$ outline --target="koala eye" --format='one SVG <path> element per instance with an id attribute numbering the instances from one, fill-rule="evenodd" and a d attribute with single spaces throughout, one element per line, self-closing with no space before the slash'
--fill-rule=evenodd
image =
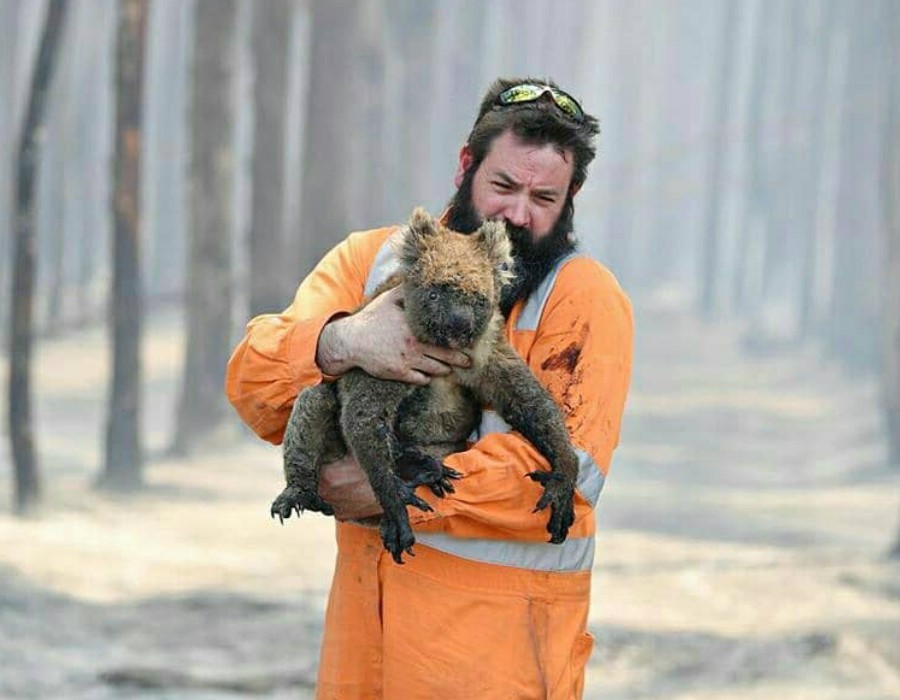
<path id="1" fill-rule="evenodd" d="M 483 297 L 478 297 L 475 302 L 477 306 L 477 307 L 482 308 L 486 306 L 487 300 Z"/>
<path id="2" fill-rule="evenodd" d="M 438 292 L 435 290 L 431 290 L 428 295 L 428 299 L 431 301 L 437 301 L 437 300 L 439 296 Z"/>
<path id="3" fill-rule="evenodd" d="M 510 270 L 510 266 L 508 262 L 503 262 L 498 265 L 498 269 L 502 272 L 506 272 Z"/>

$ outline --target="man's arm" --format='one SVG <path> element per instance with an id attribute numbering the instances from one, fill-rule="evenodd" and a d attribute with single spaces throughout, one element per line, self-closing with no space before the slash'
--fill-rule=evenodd
<path id="1" fill-rule="evenodd" d="M 358 234 L 354 234 L 330 251 L 304 280 L 298 289 L 292 304 L 283 313 L 261 315 L 250 321 L 245 334 L 229 360 L 226 375 L 226 394 L 243 420 L 262 438 L 276 444 L 280 443 L 294 400 L 301 389 L 318 384 L 329 378 L 317 362 L 319 340 L 323 329 L 331 322 L 352 313 L 362 302 L 365 280 L 376 252 L 390 233 L 390 228 Z"/>
<path id="2" fill-rule="evenodd" d="M 280 443 L 294 401 L 300 390 L 341 374 L 353 367 L 359 367 L 375 376 L 424 385 L 431 377 L 449 373 L 451 364 L 467 366 L 469 359 L 460 352 L 418 343 L 409 331 L 400 303 L 400 289 L 395 289 L 380 296 L 357 313 L 352 313 L 362 304 L 365 281 L 377 251 L 394 229 L 380 229 L 353 235 L 330 251 L 301 284 L 291 305 L 283 313 L 258 316 L 248 324 L 246 334 L 233 353 L 227 368 L 226 393 L 243 420 L 261 437 L 276 444 Z"/>

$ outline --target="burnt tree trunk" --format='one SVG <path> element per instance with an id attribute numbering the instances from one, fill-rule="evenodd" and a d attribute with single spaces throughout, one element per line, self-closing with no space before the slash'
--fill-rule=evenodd
<path id="1" fill-rule="evenodd" d="M 119 490 L 131 490 L 142 484 L 142 461 L 140 431 L 141 368 L 140 353 L 142 311 L 139 252 L 140 217 L 139 198 L 140 188 L 142 79 L 148 0 L 120 0 L 116 64 L 116 128 L 114 165 L 115 185 L 113 201 L 115 225 L 113 240 L 113 276 L 110 305 L 113 353 L 113 378 L 110 390 L 104 470 L 99 481 L 99 486 Z"/>
<path id="2" fill-rule="evenodd" d="M 284 289 L 287 271 L 282 263 L 284 259 L 284 234 L 285 126 L 287 107 L 289 41 L 291 34 L 293 0 L 271 0 L 253 4 L 253 28 L 252 41 L 255 75 L 253 87 L 255 112 L 252 184 L 250 254 L 250 316 L 277 311 L 286 306 L 289 300 Z"/>
<path id="3" fill-rule="evenodd" d="M 315 265 L 325 252 L 345 237 L 356 224 L 351 200 L 354 184 L 353 139 L 347 138 L 355 125 L 356 98 L 354 90 L 354 76 L 358 69 L 347 47 L 356 45 L 356 27 L 363 10 L 359 0 L 313 0 L 310 4 L 311 22 L 311 45 L 302 190 L 298 252 L 301 258 L 294 262 L 294 274 L 300 279 Z"/>
<path id="4" fill-rule="evenodd" d="M 196 10 L 190 125 L 192 161 L 191 166 L 189 281 L 187 287 L 187 344 L 177 429 L 172 448 L 175 453 L 183 454 L 220 424 L 225 415 L 223 397 L 224 375 L 230 349 L 232 282 L 231 278 L 232 202 L 234 188 L 233 117 L 233 85 L 235 50 L 236 1 L 232 0 L 199 0 Z"/>
<path id="5" fill-rule="evenodd" d="M 885 121 L 883 163 L 881 189 L 882 201 L 885 208 L 885 247 L 886 267 L 884 275 L 885 287 L 883 314 L 884 323 L 883 336 L 883 393 L 890 462 L 895 467 L 900 467 L 900 201 L 896 198 L 900 188 L 900 76 L 895 70 L 888 80 L 888 115 Z M 900 28 L 900 9 L 892 5 L 888 11 L 888 29 L 895 37 Z M 900 558 L 900 524 L 890 555 L 895 558 Z M 888 54 L 889 58 L 888 65 L 895 65 L 900 56 L 900 51 L 893 47 Z"/>
<path id="6" fill-rule="evenodd" d="M 713 125 L 715 135 L 708 158 L 708 191 L 705 214 L 704 241 L 701 251 L 701 275 L 700 310 L 705 319 L 712 320 L 719 308 L 722 295 L 720 291 L 721 279 L 720 241 L 722 236 L 721 224 L 726 197 L 725 173 L 730 150 L 728 140 L 729 119 L 738 49 L 738 9 L 735 3 L 728 3 L 723 10 L 720 52 L 722 63 L 716 66 L 715 88 L 717 92 Z"/>
<path id="7" fill-rule="evenodd" d="M 34 199 L 39 144 L 45 117 L 46 96 L 53 76 L 67 5 L 66 0 L 50 0 L 31 87 L 29 100 L 17 156 L 16 203 L 12 305 L 10 339 L 10 372 L 8 388 L 8 419 L 14 469 L 14 512 L 24 514 L 37 507 L 41 490 L 32 426 L 30 366 L 33 334 L 33 316 L 36 258 L 35 254 Z"/>

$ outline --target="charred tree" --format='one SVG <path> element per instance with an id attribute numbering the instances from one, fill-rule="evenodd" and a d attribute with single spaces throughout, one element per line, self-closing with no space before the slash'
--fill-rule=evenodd
<path id="1" fill-rule="evenodd" d="M 311 5 L 311 57 L 308 94 L 300 218 L 301 224 L 299 250 L 300 259 L 295 264 L 295 272 L 300 278 L 320 259 L 325 252 L 344 237 L 354 224 L 353 205 L 346 193 L 353 185 L 353 139 L 347 136 L 353 132 L 356 97 L 354 89 L 354 75 L 358 69 L 352 53 L 346 47 L 355 45 L 355 23 L 362 10 L 360 0 L 312 0 Z"/>
<path id="2" fill-rule="evenodd" d="M 741 216 L 739 220 L 735 244 L 736 262 L 730 288 L 731 306 L 741 315 L 745 314 L 752 305 L 751 293 L 748 288 L 754 272 L 753 260 L 754 240 L 758 229 L 764 229 L 765 213 L 765 189 L 763 141 L 764 121 L 764 100 L 772 71 L 769 57 L 772 52 L 773 38 L 767 28 L 771 19 L 771 7 L 759 4 L 755 10 L 757 27 L 755 35 L 747 104 L 747 132 L 745 150 L 747 160 L 745 165 L 747 182 Z"/>
<path id="3" fill-rule="evenodd" d="M 704 227 L 704 240 L 701 250 L 701 277 L 700 310 L 704 317 L 709 320 L 713 318 L 720 304 L 720 264 L 720 247 L 722 214 L 726 198 L 725 169 L 729 152 L 728 135 L 730 108 L 732 100 L 735 67 L 737 62 L 738 10 L 736 3 L 726 3 L 723 12 L 719 53 L 723 61 L 716 64 L 715 89 L 717 93 L 713 125 L 715 135 L 708 161 L 708 191 Z"/>
<path id="4" fill-rule="evenodd" d="M 113 275 L 110 306 L 113 354 L 113 377 L 110 389 L 104 470 L 99 480 L 99 486 L 117 490 L 131 490 L 142 484 L 142 461 L 140 431 L 141 370 L 140 347 L 142 328 L 142 307 L 140 273 L 140 209 L 141 115 L 144 51 L 148 5 L 148 0 L 121 0 L 116 55 L 116 125 L 114 166 L 115 182 L 113 202 L 115 226 L 113 241 Z"/>
<path id="5" fill-rule="evenodd" d="M 14 469 L 14 512 L 24 514 L 33 510 L 39 502 L 41 489 L 32 428 L 31 391 L 31 360 L 36 259 L 35 252 L 34 207 L 35 184 L 41 134 L 45 119 L 46 99 L 53 75 L 67 6 L 66 0 L 51 0 L 48 7 L 37 60 L 33 74 L 29 100 L 17 156 L 16 204 L 12 304 L 10 339 L 10 372 L 8 390 L 8 419 Z"/>
<path id="6" fill-rule="evenodd" d="M 883 313 L 884 324 L 883 337 L 883 393 L 890 462 L 895 468 L 900 467 L 900 202 L 897 197 L 900 187 L 900 73 L 888 70 L 888 114 L 884 124 L 883 161 L 881 199 L 884 207 L 886 268 L 884 272 L 885 287 Z M 892 4 L 888 10 L 888 20 L 886 25 L 894 37 L 900 29 L 900 9 Z M 900 53 L 893 44 L 888 52 L 887 66 L 896 66 Z M 891 557 L 900 558 L 900 525 L 891 552 Z"/>
<path id="7" fill-rule="evenodd" d="M 812 62 L 811 94 L 802 117 L 809 133 L 810 147 L 806 149 L 807 167 L 801 178 L 803 196 L 798 204 L 803 208 L 800 234 L 802 238 L 803 251 L 800 258 L 799 334 L 804 338 L 813 334 L 817 320 L 816 313 L 817 271 L 822 254 L 823 234 L 818 216 L 819 192 L 825 158 L 823 144 L 826 140 L 826 119 L 821 113 L 828 110 L 828 77 L 830 46 L 834 32 L 835 6 L 831 1 L 819 4 L 820 15 L 817 35 L 813 41 L 814 58 Z"/>
<path id="8" fill-rule="evenodd" d="M 252 45 L 255 73 L 253 88 L 255 113 L 252 176 L 249 295 L 250 315 L 276 311 L 287 305 L 285 282 L 287 271 L 283 266 L 284 248 L 285 129 L 287 110 L 289 40 L 291 35 L 293 0 L 271 0 L 253 4 L 253 22 Z"/>
<path id="9" fill-rule="evenodd" d="M 850 369 L 868 371 L 876 369 L 879 349 L 880 311 L 877 307 L 878 286 L 872 283 L 872 270 L 877 269 L 875 203 L 873 194 L 878 190 L 878 164 L 874 157 L 879 145 L 875 140 L 878 133 L 875 115 L 881 113 L 877 108 L 861 113 L 856 105 L 869 97 L 863 92 L 867 85 L 857 76 L 878 75 L 873 38 L 878 7 L 867 4 L 854 14 L 848 29 L 847 70 L 850 78 L 845 81 L 842 103 L 844 114 L 841 125 L 840 144 L 840 165 L 838 170 L 836 224 L 832 277 L 831 317 L 827 335 L 828 348 L 838 360 Z M 881 91 L 872 91 L 875 96 L 882 95 Z"/>
<path id="10" fill-rule="evenodd" d="M 0 163 L 12 163 L 14 158 L 15 124 L 14 114 L 18 111 L 15 86 L 16 46 L 15 38 L 18 20 L 19 8 L 18 3 L 1 3 L 0 8 L 0 104 L 4 105 L 4 109 L 0 110 Z M 0 280 L 10 279 L 13 234 L 12 224 L 13 214 L 12 188 L 13 167 L 8 166 L 0 167 Z M 9 318 L 11 309 L 10 296 L 12 289 L 5 283 L 0 283 L 0 342 L 6 345 L 10 322 Z"/>
<path id="11" fill-rule="evenodd" d="M 196 9 L 190 123 L 192 161 L 191 166 L 189 280 L 187 287 L 187 340 L 183 379 L 173 451 L 182 455 L 220 424 L 225 415 L 222 390 L 230 346 L 232 283 L 231 247 L 233 226 L 232 199 L 234 188 L 234 138 L 233 91 L 235 50 L 236 2 L 232 0 L 199 0 Z"/>

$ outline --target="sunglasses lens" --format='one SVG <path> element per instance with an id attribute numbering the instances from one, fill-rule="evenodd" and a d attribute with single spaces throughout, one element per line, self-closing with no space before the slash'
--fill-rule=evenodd
<path id="1" fill-rule="evenodd" d="M 579 105 L 568 95 L 557 91 L 553 91 L 554 101 L 558 107 L 574 118 L 580 119 L 583 113 Z"/>
<path id="2" fill-rule="evenodd" d="M 497 98 L 497 103 L 501 105 L 507 105 L 531 102 L 537 100 L 548 91 L 557 107 L 575 120 L 580 121 L 584 118 L 583 111 L 579 104 L 572 97 L 565 93 L 546 85 L 520 84 L 503 91 Z"/>
<path id="3" fill-rule="evenodd" d="M 540 97 L 545 88 L 539 86 L 523 84 L 511 87 L 499 95 L 498 100 L 501 104 L 511 104 L 534 101 Z"/>

